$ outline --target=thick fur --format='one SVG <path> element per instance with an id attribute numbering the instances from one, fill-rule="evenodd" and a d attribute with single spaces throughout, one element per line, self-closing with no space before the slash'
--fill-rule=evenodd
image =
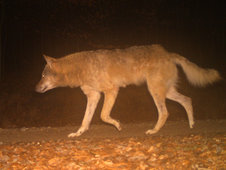
<path id="1" fill-rule="evenodd" d="M 176 63 L 180 65 L 183 69 L 190 83 L 196 86 L 204 86 L 208 84 L 211 84 L 216 81 L 221 79 L 220 75 L 219 74 L 216 70 L 212 69 L 205 69 L 201 68 L 195 64 L 191 62 L 185 58 L 176 54 L 175 55 L 176 59 L 175 60 Z"/>
<path id="2" fill-rule="evenodd" d="M 177 92 L 175 87 L 178 78 L 176 65 L 180 65 L 183 69 L 190 83 L 194 85 L 203 86 L 214 82 L 220 79 L 220 75 L 216 70 L 210 69 L 204 69 L 189 61 L 185 58 L 177 54 L 168 52 L 161 45 L 152 45 L 148 46 L 135 46 L 125 49 L 103 50 L 78 52 L 58 59 L 46 56 L 44 56 L 47 63 L 42 74 L 42 78 L 35 88 L 37 92 L 43 93 L 56 87 L 66 87 L 64 86 L 76 87 L 80 86 L 82 90 L 87 97 L 87 105 L 83 121 L 81 126 L 76 133 L 72 133 L 67 136 L 72 137 L 79 136 L 82 134 L 88 129 L 100 97 L 100 93 L 103 92 L 105 96 L 103 108 L 101 114 L 101 119 L 105 122 L 112 124 L 119 130 L 121 130 L 120 123 L 111 117 L 110 113 L 118 93 L 119 87 L 125 87 L 130 84 L 134 84 L 138 85 L 145 82 L 147 83 L 148 89 L 152 96 L 158 110 L 158 120 L 156 126 L 152 129 L 146 131 L 146 134 L 153 134 L 159 131 L 164 124 L 168 116 L 168 112 L 165 103 L 166 98 L 173 100 L 181 104 L 185 109 L 187 113 L 190 127 L 192 128 L 194 124 L 191 99 Z"/>

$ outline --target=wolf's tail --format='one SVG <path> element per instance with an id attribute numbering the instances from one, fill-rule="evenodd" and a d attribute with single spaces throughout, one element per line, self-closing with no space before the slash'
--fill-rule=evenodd
<path id="1" fill-rule="evenodd" d="M 195 64 L 191 62 L 185 58 L 177 54 L 174 54 L 174 60 L 176 64 L 180 65 L 185 73 L 186 76 L 189 81 L 192 85 L 199 86 L 204 86 L 208 84 L 212 84 L 212 83 L 221 79 L 221 77 L 218 71 L 213 69 L 206 69 L 202 68 Z"/>

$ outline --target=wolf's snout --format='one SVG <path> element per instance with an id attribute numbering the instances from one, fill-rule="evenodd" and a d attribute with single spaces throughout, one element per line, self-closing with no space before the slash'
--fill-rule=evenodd
<path id="1" fill-rule="evenodd" d="M 35 91 L 39 93 L 44 93 L 46 88 L 41 86 L 38 84 L 37 86 L 36 84 Z"/>
<path id="2" fill-rule="evenodd" d="M 52 82 L 48 81 L 44 79 L 39 80 L 41 81 L 36 85 L 35 91 L 39 93 L 44 93 L 49 90 L 54 88 L 57 86 Z"/>
<path id="3" fill-rule="evenodd" d="M 36 92 L 40 93 L 44 93 L 46 91 L 47 87 L 45 84 L 43 84 L 42 80 L 36 85 L 35 90 Z"/>

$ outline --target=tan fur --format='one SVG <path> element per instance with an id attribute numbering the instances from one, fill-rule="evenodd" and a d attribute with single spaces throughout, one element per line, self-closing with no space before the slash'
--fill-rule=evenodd
<path id="1" fill-rule="evenodd" d="M 221 79 L 220 75 L 219 74 L 216 70 L 212 69 L 205 69 L 201 68 L 195 64 L 189 61 L 185 58 L 176 54 L 175 55 L 176 59 L 175 60 L 176 63 L 182 66 L 183 69 L 190 83 L 197 86 L 204 86 L 208 84 L 210 84 L 216 81 Z"/>
<path id="2" fill-rule="evenodd" d="M 221 78 L 216 70 L 210 69 L 204 69 L 197 66 L 178 54 L 167 52 L 161 45 L 152 45 L 150 46 L 135 46 L 125 49 L 86 51 L 72 54 L 59 59 L 55 59 L 47 56 L 44 57 L 47 63 L 43 72 L 42 78 L 36 88 L 36 91 L 43 93 L 48 90 L 56 87 L 63 86 L 77 87 L 80 86 L 82 90 L 87 97 L 87 105 L 83 121 L 81 126 L 76 133 L 72 133 L 68 135 L 70 137 L 79 136 L 88 129 L 100 97 L 100 93 L 103 92 L 105 96 L 103 108 L 101 114 L 101 119 L 105 122 L 112 124 L 119 130 L 121 130 L 120 123 L 110 117 L 110 113 L 118 93 L 119 87 L 125 87 L 130 84 L 134 84 L 138 85 L 145 82 L 147 83 L 148 89 L 152 96 L 157 107 L 159 116 L 156 126 L 152 129 L 148 130 L 145 134 L 153 134 L 159 131 L 164 124 L 168 116 L 168 112 L 165 103 L 166 98 L 173 100 L 181 104 L 185 109 L 187 113 L 190 127 L 192 128 L 194 124 L 191 99 L 177 92 L 175 87 L 177 80 L 177 69 L 176 64 L 180 65 L 183 69 L 189 81 L 194 85 L 198 85 L 202 86 L 213 82 Z"/>

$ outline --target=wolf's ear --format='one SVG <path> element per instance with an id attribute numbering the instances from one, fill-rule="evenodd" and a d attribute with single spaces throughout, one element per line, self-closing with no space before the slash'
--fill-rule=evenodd
<path id="1" fill-rule="evenodd" d="M 56 60 L 55 58 L 47 56 L 48 55 L 43 54 L 44 58 L 49 66 L 51 67 L 52 65 Z"/>

